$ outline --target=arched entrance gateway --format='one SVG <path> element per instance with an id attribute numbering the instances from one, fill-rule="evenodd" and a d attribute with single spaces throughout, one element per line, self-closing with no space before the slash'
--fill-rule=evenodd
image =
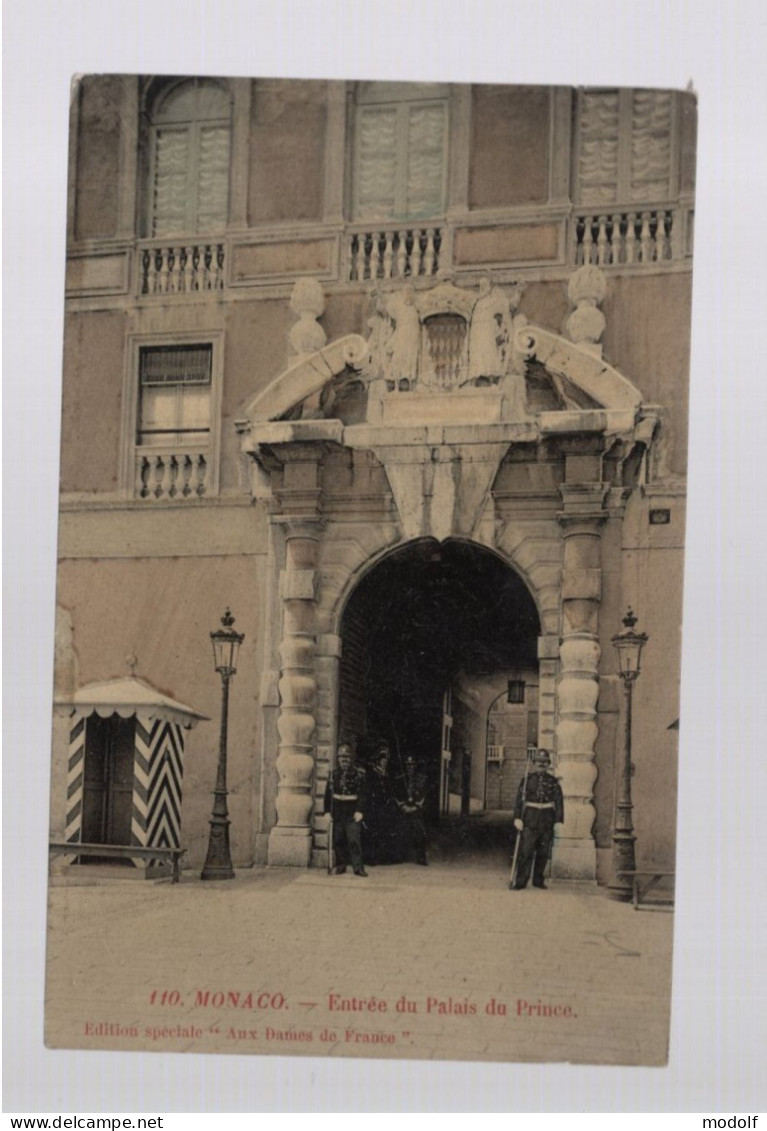
<path id="1" fill-rule="evenodd" d="M 529 739 L 537 740 L 538 658 L 539 619 L 534 602 L 520 576 L 491 551 L 472 543 L 450 539 L 441 543 L 429 539 L 412 542 L 389 553 L 360 580 L 349 599 L 342 617 L 338 720 L 339 736 L 354 743 L 363 762 L 369 759 L 382 738 L 391 746 L 394 777 L 402 772 L 404 759 L 411 754 L 427 778 L 426 817 L 432 827 L 447 817 L 466 816 L 486 807 L 509 810 Z M 501 706 L 510 680 L 520 692 L 510 708 L 504 756 L 488 759 L 491 709 Z"/>
<path id="2" fill-rule="evenodd" d="M 643 404 L 636 388 L 601 357 L 603 274 L 591 265 L 574 273 L 567 291 L 573 306 L 564 337 L 530 324 L 517 310 L 521 290 L 482 282 L 478 288 L 457 287 L 448 279 L 372 292 L 368 339 L 352 334 L 327 345 L 318 321 L 325 304 L 319 284 L 303 279 L 293 293 L 295 362 L 249 403 L 238 426 L 254 497 L 265 500 L 270 530 L 263 639 L 262 730 L 262 828 L 268 832 L 269 863 L 300 866 L 325 862 L 326 828 L 320 801 L 338 737 L 387 738 L 401 749 L 414 747 L 429 766 L 431 810 L 446 812 L 462 792 L 453 760 L 459 743 L 472 753 L 468 808 L 487 803 L 493 788 L 483 755 L 489 739 L 477 735 L 478 719 L 485 726 L 490 703 L 510 678 L 536 687 L 537 701 L 517 746 L 530 739 L 552 748 L 565 797 L 566 822 L 551 863 L 554 876 L 593 881 L 596 876 L 595 787 L 600 726 L 600 654 L 620 615 L 623 520 L 631 495 L 651 474 L 648 452 L 659 427 L 661 409 Z"/>

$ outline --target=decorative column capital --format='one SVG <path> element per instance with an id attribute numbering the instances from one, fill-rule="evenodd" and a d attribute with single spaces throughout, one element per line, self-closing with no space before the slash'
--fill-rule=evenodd
<path id="1" fill-rule="evenodd" d="M 562 483 L 559 488 L 563 503 L 563 509 L 557 515 L 558 520 L 565 529 L 565 537 L 578 524 L 586 525 L 602 524 L 608 516 L 605 506 L 610 484 L 599 482 L 597 483 Z M 587 532 L 584 528 L 583 533 Z"/>

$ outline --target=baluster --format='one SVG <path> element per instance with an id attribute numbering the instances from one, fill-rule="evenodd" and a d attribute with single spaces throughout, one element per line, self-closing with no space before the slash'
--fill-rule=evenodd
<path id="1" fill-rule="evenodd" d="M 183 458 L 180 469 L 178 493 L 185 498 L 191 494 L 190 482 L 193 468 L 192 458 L 187 453 Z"/>
<path id="2" fill-rule="evenodd" d="M 584 265 L 590 264 L 592 260 L 593 237 L 592 232 L 592 217 L 587 215 L 584 219 L 584 228 L 582 244 L 583 250 L 583 261 Z"/>
<path id="3" fill-rule="evenodd" d="M 384 279 L 390 279 L 392 276 L 393 250 L 393 232 L 387 230 L 384 234 L 383 273 Z"/>
<path id="4" fill-rule="evenodd" d="M 435 261 L 434 236 L 434 229 L 430 228 L 426 232 L 426 245 L 423 262 L 425 275 L 430 276 L 433 274 Z"/>
<path id="5" fill-rule="evenodd" d="M 614 265 L 623 262 L 623 242 L 621 228 L 621 222 L 622 218 L 620 214 L 614 214 L 611 218 L 612 227 L 611 246 L 611 261 Z"/>
<path id="6" fill-rule="evenodd" d="M 597 263 L 601 266 L 609 262 L 608 256 L 609 250 L 607 235 L 607 219 L 606 215 L 600 215 L 597 220 L 598 226 L 597 249 Z"/>
<path id="7" fill-rule="evenodd" d="M 582 244 L 584 228 L 584 223 L 582 217 L 575 216 L 572 221 L 572 231 L 573 249 L 572 258 L 573 264 L 577 267 L 583 265 L 583 248 Z"/>
<path id="8" fill-rule="evenodd" d="M 149 493 L 148 480 L 149 482 L 149 462 L 146 457 L 140 456 L 136 462 L 136 480 L 135 489 L 138 498 L 145 498 Z"/>
<path id="9" fill-rule="evenodd" d="M 370 268 L 370 278 L 374 280 L 378 278 L 378 274 L 380 262 L 380 233 L 374 231 L 371 235 Z"/>
<path id="10" fill-rule="evenodd" d="M 658 209 L 658 216 L 657 239 L 659 240 L 657 253 L 656 257 L 658 261 L 666 260 L 667 258 L 671 258 L 670 241 L 667 229 L 667 219 L 670 227 L 671 213 L 663 209 Z"/>
<path id="11" fill-rule="evenodd" d="M 224 272 L 225 244 L 219 243 L 216 249 L 216 289 L 223 289 L 224 285 Z"/>
<path id="12" fill-rule="evenodd" d="M 160 248 L 155 248 L 152 252 L 153 267 L 150 286 L 150 292 L 153 294 L 159 293 L 161 271 L 162 265 L 162 252 Z"/>
<path id="13" fill-rule="evenodd" d="M 190 245 L 182 249 L 183 260 L 182 267 L 182 286 L 185 293 L 190 293 L 193 289 L 193 249 Z"/>
<path id="14" fill-rule="evenodd" d="M 411 269 L 410 273 L 412 277 L 417 277 L 421 271 L 422 254 L 421 241 L 423 232 L 419 229 L 414 229 L 412 235 Z"/>
<path id="15" fill-rule="evenodd" d="M 397 234 L 398 241 L 397 256 L 397 273 L 399 277 L 404 277 L 406 273 L 407 263 L 407 230 L 400 230 Z"/>
<path id="16" fill-rule="evenodd" d="M 163 480 L 165 468 L 161 455 L 152 457 L 152 470 L 153 484 L 152 493 L 156 499 L 161 496 L 163 488 Z"/>
<path id="17" fill-rule="evenodd" d="M 633 264 L 636 260 L 636 229 L 637 217 L 635 213 L 631 212 L 627 214 L 627 221 L 625 245 L 626 258 L 625 259 L 626 264 Z"/>
<path id="18" fill-rule="evenodd" d="M 163 247 L 160 251 L 161 260 L 160 261 L 160 267 L 159 290 L 161 294 L 167 294 L 169 289 L 169 249 Z"/>
<path id="19" fill-rule="evenodd" d="M 202 288 L 202 281 L 200 275 L 200 249 L 199 245 L 195 245 L 192 250 L 192 267 L 193 289 L 199 292 Z"/>
<path id="20" fill-rule="evenodd" d="M 203 268 L 203 290 L 211 290 L 211 263 L 212 257 L 210 245 L 205 245 L 202 250 Z"/>
<path id="21" fill-rule="evenodd" d="M 172 455 L 167 458 L 166 462 L 168 470 L 166 480 L 167 480 L 166 493 L 166 498 L 175 498 L 178 492 L 177 485 L 179 470 L 178 457 Z"/>
<path id="22" fill-rule="evenodd" d="M 140 294 L 149 294 L 149 277 L 151 258 L 149 249 L 144 249 L 141 259 L 142 268 Z"/>
<path id="23" fill-rule="evenodd" d="M 358 278 L 358 257 L 359 239 L 356 234 L 351 234 L 348 244 L 346 246 L 346 265 L 345 270 L 342 275 L 349 281 L 356 281 Z"/>
<path id="24" fill-rule="evenodd" d="M 653 247 L 650 226 L 651 213 L 646 211 L 641 214 L 640 254 L 641 262 L 646 264 L 652 260 Z"/>
<path id="25" fill-rule="evenodd" d="M 171 290 L 172 294 L 181 294 L 181 248 L 169 248 L 169 260 L 167 260 L 167 266 L 171 279 Z"/>
<path id="26" fill-rule="evenodd" d="M 207 464 L 203 455 L 199 455 L 196 459 L 196 474 L 195 493 L 199 496 L 206 494 L 206 482 Z"/>
<path id="27" fill-rule="evenodd" d="M 162 497 L 167 499 L 172 497 L 174 481 L 174 458 L 170 455 L 162 456 L 164 468 L 162 483 Z"/>

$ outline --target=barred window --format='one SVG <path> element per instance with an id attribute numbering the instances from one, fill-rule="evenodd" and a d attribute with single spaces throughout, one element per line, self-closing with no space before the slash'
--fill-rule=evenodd
<path id="1" fill-rule="evenodd" d="M 137 441 L 139 445 L 178 443 L 196 443 L 207 440 L 210 432 L 212 362 L 212 344 L 141 347 L 139 354 L 139 416 Z"/>
<path id="2" fill-rule="evenodd" d="M 412 220 L 438 217 L 444 212 L 448 132 L 448 101 L 446 87 L 427 84 L 407 84 L 372 82 L 359 85 L 357 102 L 354 143 L 354 217 L 360 220 Z"/>
<path id="3" fill-rule="evenodd" d="M 171 87 L 155 105 L 151 120 L 150 235 L 157 236 L 213 232 L 220 232 L 226 225 L 228 214 L 229 179 L 231 140 L 231 104 L 228 92 L 214 80 L 193 79 Z"/>

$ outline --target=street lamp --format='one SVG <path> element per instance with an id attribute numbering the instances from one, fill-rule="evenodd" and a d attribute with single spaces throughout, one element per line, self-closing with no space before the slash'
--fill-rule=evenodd
<path id="1" fill-rule="evenodd" d="M 631 747 L 632 703 L 633 686 L 640 673 L 642 648 L 648 639 L 647 633 L 636 633 L 634 629 L 637 619 L 630 607 L 623 620 L 624 630 L 611 638 L 618 654 L 619 674 L 623 681 L 625 697 L 624 728 L 620 771 L 617 783 L 612 848 L 612 876 L 607 888 L 613 898 L 627 900 L 632 896 L 633 878 L 630 874 L 636 870 L 635 851 L 635 839 L 632 821 L 631 776 L 632 772 Z"/>
<path id="2" fill-rule="evenodd" d="M 201 876 L 201 880 L 228 879 L 234 878 L 229 839 L 229 819 L 227 805 L 226 773 L 229 683 L 236 670 L 237 654 L 245 635 L 233 630 L 234 619 L 228 607 L 221 620 L 222 628 L 210 634 L 213 646 L 215 667 L 222 677 L 222 704 L 218 767 L 210 829 L 207 857 Z"/>

